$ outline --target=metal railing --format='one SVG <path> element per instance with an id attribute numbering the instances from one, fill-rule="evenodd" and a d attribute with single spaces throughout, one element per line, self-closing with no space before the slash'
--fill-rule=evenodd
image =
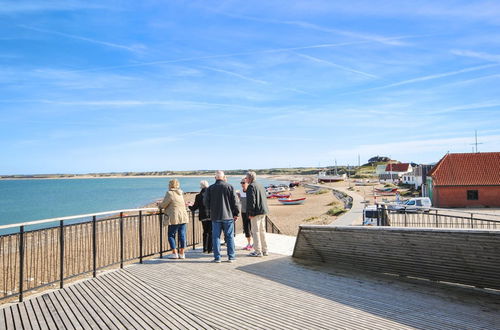
<path id="1" fill-rule="evenodd" d="M 17 296 L 21 302 L 25 293 L 48 287 L 63 287 L 65 281 L 90 274 L 95 277 L 98 271 L 112 267 L 123 267 L 125 263 L 138 260 L 141 264 L 145 258 L 157 255 L 161 256 L 168 251 L 167 228 L 162 215 L 156 208 L 143 208 L 122 210 L 35 221 L 19 224 L 0 226 L 0 230 L 18 227 L 20 232 L 0 236 L 0 262 L 1 266 L 0 287 L 0 301 Z M 191 212 L 187 233 L 187 244 L 195 248 L 202 240 L 202 229 Z M 42 229 L 28 230 L 29 226 L 56 223 L 57 226 Z M 83 221 L 76 223 L 66 223 L 79 219 Z"/>
<path id="2" fill-rule="evenodd" d="M 377 225 L 382 226 L 407 227 L 449 228 L 478 229 L 496 230 L 500 228 L 500 215 L 477 212 L 469 212 L 458 210 L 418 207 L 415 209 L 407 209 L 391 210 L 388 203 L 377 204 Z"/>
<path id="3" fill-rule="evenodd" d="M 266 232 L 271 233 L 280 234 L 282 233 L 280 229 L 272 222 L 270 218 L 266 215 L 266 217 L 265 228 Z"/>
<path id="4" fill-rule="evenodd" d="M 99 270 L 114 268 L 123 268 L 124 264 L 138 261 L 142 263 L 145 258 L 156 256 L 162 257 L 164 253 L 169 251 L 167 236 L 168 229 L 162 215 L 157 208 L 140 208 L 105 212 L 50 219 L 0 226 L 0 230 L 19 228 L 17 233 L 0 235 L 0 304 L 16 297 L 22 302 L 25 293 L 48 288 L 62 288 L 67 281 L 89 276 L 96 277 Z M 190 221 L 187 228 L 187 245 L 195 249 L 202 241 L 202 228 L 193 212 L 188 211 L 190 215 Z M 274 223 L 267 217 L 266 222 L 266 232 L 281 233 Z M 28 230 L 32 226 L 37 226 L 50 224 L 54 225 L 48 228 Z M 76 220 L 80 222 L 69 223 Z"/>

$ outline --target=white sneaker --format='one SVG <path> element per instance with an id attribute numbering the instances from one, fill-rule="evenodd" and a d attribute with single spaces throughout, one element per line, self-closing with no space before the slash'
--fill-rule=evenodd
<path id="1" fill-rule="evenodd" d="M 169 259 L 179 259 L 179 255 L 177 254 L 171 254 L 166 258 Z"/>
<path id="2" fill-rule="evenodd" d="M 185 254 L 179 254 L 179 259 L 185 259 Z"/>

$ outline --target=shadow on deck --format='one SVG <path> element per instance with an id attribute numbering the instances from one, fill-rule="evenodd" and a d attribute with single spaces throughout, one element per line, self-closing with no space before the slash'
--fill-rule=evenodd
<path id="1" fill-rule="evenodd" d="M 312 263 L 298 263 L 290 257 L 276 254 L 263 258 L 249 258 L 244 251 L 238 251 L 238 260 L 234 263 L 223 262 L 219 264 L 211 263 L 212 258 L 197 251 L 190 251 L 186 260 L 155 259 L 104 274 L 96 278 L 79 282 L 60 290 L 50 292 L 0 310 L 0 328 L 15 329 L 127 328 L 131 329 L 170 328 L 262 329 L 375 328 L 401 329 L 410 328 L 443 329 L 500 328 L 499 295 L 471 289 L 444 289 L 440 286 L 397 281 L 391 278 L 363 276 L 343 271 L 334 270 Z"/>

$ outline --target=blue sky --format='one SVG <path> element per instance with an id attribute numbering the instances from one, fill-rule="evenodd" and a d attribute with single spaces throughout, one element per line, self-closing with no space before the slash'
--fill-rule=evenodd
<path id="1" fill-rule="evenodd" d="M 496 1 L 271 1 L 107 1 L 3 1 L 0 12 L 0 174 L 69 173 L 286 167 L 343 164 L 357 164 L 359 155 L 362 162 L 375 155 L 384 155 L 403 161 L 429 163 L 437 161 L 447 152 L 472 152 L 475 129 L 480 142 L 479 151 L 500 151 L 500 2 Z"/>

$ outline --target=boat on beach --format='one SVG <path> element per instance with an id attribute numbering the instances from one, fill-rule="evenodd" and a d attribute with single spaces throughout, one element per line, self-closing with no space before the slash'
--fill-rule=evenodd
<path id="1" fill-rule="evenodd" d="M 269 199 L 276 198 L 280 199 L 278 198 L 289 198 L 291 195 L 291 193 L 287 193 L 289 194 L 271 194 L 266 197 Z"/>
<path id="2" fill-rule="evenodd" d="M 399 188 L 394 188 L 389 187 L 385 188 L 374 188 L 375 193 L 381 194 L 382 195 L 392 195 L 397 193 L 398 189 Z"/>
<path id="3" fill-rule="evenodd" d="M 336 182 L 345 181 L 347 177 L 346 174 L 338 175 L 339 174 L 331 175 L 330 175 L 323 171 L 324 172 L 319 172 L 317 178 L 318 178 L 318 182 L 326 182 L 324 183 L 331 182 Z"/>
<path id="4" fill-rule="evenodd" d="M 284 205 L 299 205 L 304 203 L 306 199 L 304 196 L 303 198 L 293 199 L 286 198 L 278 199 L 278 201 L 282 203 Z"/>

